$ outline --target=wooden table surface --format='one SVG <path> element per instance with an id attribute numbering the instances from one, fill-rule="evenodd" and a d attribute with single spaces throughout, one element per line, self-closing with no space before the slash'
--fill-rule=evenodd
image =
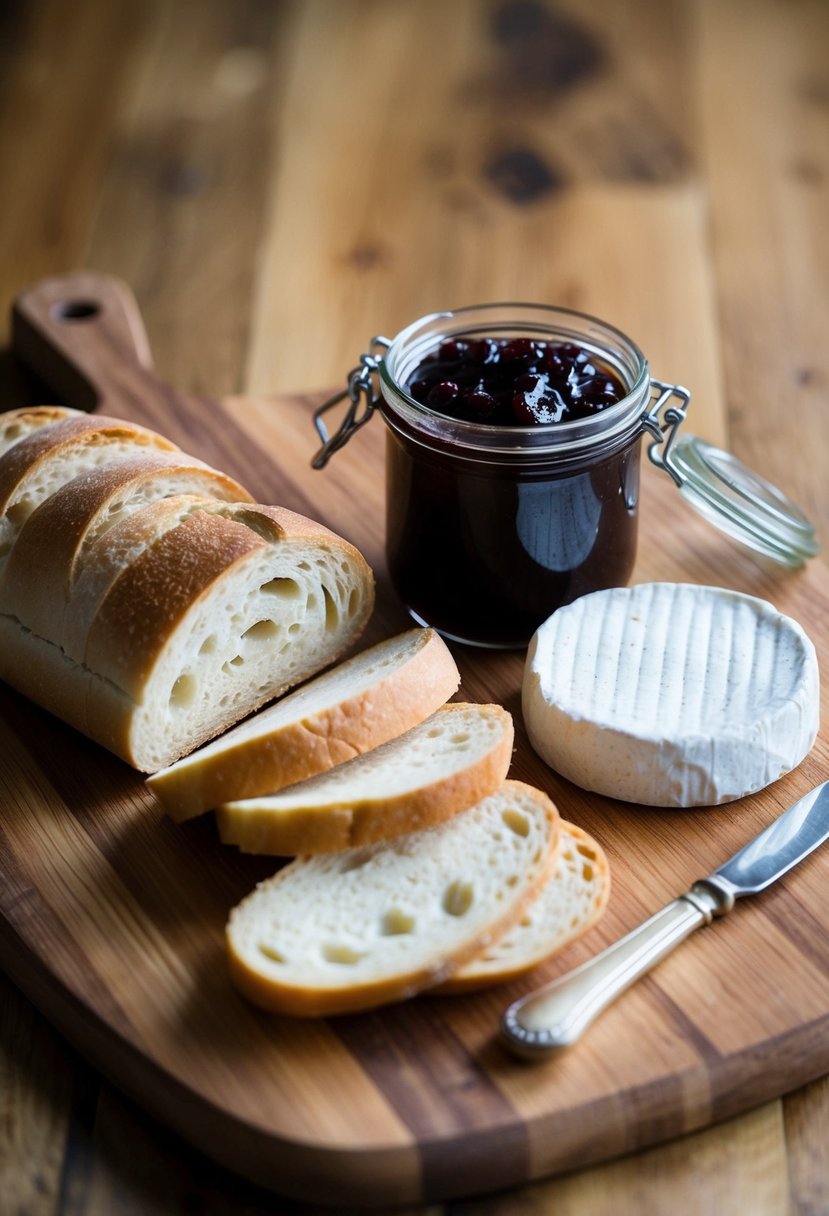
<path id="1" fill-rule="evenodd" d="M 0 9 L 0 298 L 6 347 L 8 304 L 35 280 L 85 266 L 128 279 L 142 307 L 159 372 L 180 386 L 213 394 L 282 392 L 338 384 L 374 333 L 391 333 L 432 309 L 500 299 L 554 302 L 596 313 L 630 333 L 646 351 L 656 374 L 693 387 L 693 431 L 730 448 L 793 495 L 829 537 L 827 397 L 829 388 L 829 5 L 823 0 L 538 0 L 136 0 L 129 4 L 96 0 L 11 0 Z M 172 1213 L 286 1213 L 298 1210 L 216 1168 L 140 1112 L 86 1065 L 7 981 L 0 981 L 0 1194 L 14 1216 L 167 1216 Z M 829 1085 L 825 1079 L 730 1122 L 634 1156 L 503 1195 L 428 1209 L 430 1215 L 681 1213 L 829 1213 Z M 0 409 L 43 399 L 43 390 L 6 354 L 0 357 Z"/>

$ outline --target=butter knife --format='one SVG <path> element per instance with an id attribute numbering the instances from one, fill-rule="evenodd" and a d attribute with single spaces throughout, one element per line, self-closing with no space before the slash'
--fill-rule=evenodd
<path id="1" fill-rule="evenodd" d="M 502 1038 L 511 1050 L 524 1058 L 539 1059 L 552 1055 L 573 1044 L 601 1011 L 696 929 L 729 912 L 737 899 L 762 891 L 795 866 L 829 837 L 829 780 L 810 791 L 708 877 L 694 883 L 689 891 L 671 902 L 633 931 L 575 970 L 514 1002 L 505 1012 L 501 1025 Z"/>

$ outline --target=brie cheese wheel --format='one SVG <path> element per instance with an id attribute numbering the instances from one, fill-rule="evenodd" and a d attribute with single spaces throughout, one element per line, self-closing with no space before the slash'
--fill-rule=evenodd
<path id="1" fill-rule="evenodd" d="M 724 589 L 686 584 L 656 583 L 596 592 L 558 610 L 536 631 L 527 654 L 522 693 L 524 721 L 533 747 L 552 768 L 583 788 L 615 798 L 652 806 L 688 807 L 723 803 L 759 790 L 795 767 L 811 749 L 819 727 L 819 677 L 815 648 L 800 626 L 761 599 Z"/>

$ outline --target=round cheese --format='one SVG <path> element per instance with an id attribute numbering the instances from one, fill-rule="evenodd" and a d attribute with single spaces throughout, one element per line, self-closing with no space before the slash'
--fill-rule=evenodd
<path id="1" fill-rule="evenodd" d="M 553 769 L 583 788 L 615 798 L 651 806 L 688 807 L 723 803 L 759 790 L 794 768 L 813 747 L 819 724 L 819 678 L 815 648 L 800 626 L 763 600 L 725 589 L 685 584 L 656 583 L 596 592 L 558 610 L 536 632 L 528 650 L 523 683 L 523 715 L 532 746 Z"/>

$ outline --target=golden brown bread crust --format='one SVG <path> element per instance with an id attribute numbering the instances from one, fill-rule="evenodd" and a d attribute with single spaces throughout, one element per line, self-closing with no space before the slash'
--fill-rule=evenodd
<path id="1" fill-rule="evenodd" d="M 178 451 L 177 446 L 157 433 L 142 427 L 102 416 L 75 415 L 58 420 L 31 433 L 8 449 L 0 458 L 0 514 L 7 510 L 21 483 L 45 460 L 53 456 L 58 449 L 68 450 L 74 447 L 95 446 L 118 440 L 130 440 L 140 448 L 155 448 L 167 451 Z"/>
<path id="2" fill-rule="evenodd" d="M 272 542 L 283 539 L 316 541 L 323 540 L 332 540 L 337 548 L 341 548 L 344 556 L 351 555 L 360 565 L 364 560 L 357 550 L 351 544 L 322 524 L 283 507 L 263 504 L 242 505 L 238 510 L 233 510 L 233 518 L 258 532 Z"/>
<path id="3" fill-rule="evenodd" d="M 287 856 L 335 852 L 387 840 L 442 823 L 491 794 L 504 782 L 511 761 L 514 733 L 511 715 L 500 706 L 479 707 L 501 721 L 502 734 L 497 746 L 474 763 L 440 779 L 430 780 L 426 773 L 420 787 L 395 795 L 380 795 L 362 803 L 340 807 L 306 807 L 275 813 L 265 808 L 238 810 L 232 806 L 217 808 L 216 820 L 222 842 L 237 845 L 243 852 Z M 460 703 L 454 703 L 446 709 L 461 712 L 475 707 Z"/>
<path id="4" fill-rule="evenodd" d="M 214 582 L 252 552 L 266 549 L 266 541 L 246 526 L 213 513 L 199 511 L 160 538 L 118 577 L 99 609 L 88 636 L 85 664 L 138 699 L 157 659 L 178 624 L 195 603 L 208 592 Z"/>
<path id="5" fill-rule="evenodd" d="M 174 819 L 181 821 L 226 802 L 272 792 L 329 769 L 404 733 L 448 701 L 459 685 L 459 674 L 454 659 L 442 639 L 431 630 L 416 631 L 423 640 L 417 652 L 385 678 L 378 678 L 360 693 L 344 696 L 340 702 L 256 737 L 243 736 L 237 741 L 226 735 L 222 749 L 202 759 L 194 755 L 185 767 L 176 767 L 150 778 L 148 784 Z M 366 652 L 340 665 L 338 675 L 347 682 L 349 667 L 363 661 Z"/>
<path id="6" fill-rule="evenodd" d="M 64 622 L 64 649 L 74 660 L 83 662 L 90 623 L 95 617 L 100 605 L 123 570 L 165 533 L 175 527 L 196 510 L 212 510 L 218 505 L 215 500 L 202 498 L 194 495 L 175 495 L 147 505 L 139 512 L 120 521 L 94 544 L 85 555 L 83 567 L 72 590 Z"/>
<path id="7" fill-rule="evenodd" d="M 254 552 L 284 541 L 325 539 L 361 566 L 366 563 L 357 550 L 325 527 L 285 509 L 255 504 L 221 505 L 208 511 L 198 511 L 168 532 L 142 554 L 117 578 L 100 606 L 89 632 L 84 662 L 140 700 L 142 686 L 176 626 L 199 599 L 206 595 L 217 579 L 228 575 L 232 567 Z"/>
<path id="8" fill-rule="evenodd" d="M 151 491 L 154 483 L 183 489 L 189 483 L 192 493 L 233 501 L 250 500 L 248 492 L 233 479 L 179 453 L 160 451 L 146 451 L 135 457 L 87 470 L 56 490 L 29 516 L 17 537 L 0 584 L 0 610 L 19 617 L 35 633 L 62 646 L 64 642 L 63 618 L 82 555 L 91 538 L 106 528 L 115 502 L 131 493 Z"/>

